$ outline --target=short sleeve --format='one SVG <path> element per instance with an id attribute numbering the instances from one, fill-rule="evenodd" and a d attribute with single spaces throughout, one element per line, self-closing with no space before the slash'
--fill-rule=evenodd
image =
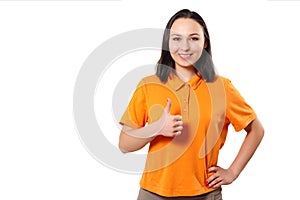
<path id="1" fill-rule="evenodd" d="M 143 79 L 142 79 L 137 86 L 127 107 L 124 113 L 119 122 L 122 125 L 127 124 L 125 125 L 129 126 L 133 128 L 144 127 L 148 119 L 146 101 L 146 85 Z"/>
<path id="2" fill-rule="evenodd" d="M 243 98 L 239 92 L 233 85 L 230 80 L 226 79 L 225 78 L 226 97 L 226 101 L 227 107 L 226 114 L 228 119 L 233 126 L 236 132 L 240 131 L 245 128 L 256 118 L 256 114 L 255 112 L 250 105 L 248 105 L 244 98 Z"/>

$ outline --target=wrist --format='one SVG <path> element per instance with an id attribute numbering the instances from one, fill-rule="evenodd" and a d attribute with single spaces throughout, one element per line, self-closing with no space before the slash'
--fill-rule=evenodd
<path id="1" fill-rule="evenodd" d="M 231 175 L 234 181 L 235 180 L 238 178 L 238 177 L 240 173 L 240 171 L 231 166 L 228 168 L 228 170 Z"/>

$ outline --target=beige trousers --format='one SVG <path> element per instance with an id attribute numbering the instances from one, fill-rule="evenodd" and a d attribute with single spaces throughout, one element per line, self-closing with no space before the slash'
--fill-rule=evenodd
<path id="1" fill-rule="evenodd" d="M 211 192 L 204 194 L 196 196 L 192 196 L 176 197 L 164 197 L 148 191 L 141 188 L 139 192 L 139 194 L 137 200 L 222 200 L 221 188 L 219 188 Z"/>

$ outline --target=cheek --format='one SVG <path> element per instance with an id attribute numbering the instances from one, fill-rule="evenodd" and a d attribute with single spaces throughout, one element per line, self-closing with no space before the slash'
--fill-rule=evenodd
<path id="1" fill-rule="evenodd" d="M 191 49 L 195 55 L 196 55 L 199 59 L 201 55 L 203 50 L 204 50 L 202 45 L 196 44 L 198 45 L 194 44 L 196 45 L 191 45 Z"/>
<path id="2" fill-rule="evenodd" d="M 195 52 L 202 52 L 204 44 L 200 43 L 190 43 L 190 47 L 192 51 L 193 50 Z"/>
<path id="3" fill-rule="evenodd" d="M 171 43 L 170 41 L 169 46 L 170 53 L 171 52 L 177 52 L 179 48 L 179 45 L 176 43 Z"/>
<path id="4" fill-rule="evenodd" d="M 177 56 L 176 52 L 172 52 L 170 49 L 170 54 L 173 60 L 176 62 L 178 61 L 178 54 Z"/>

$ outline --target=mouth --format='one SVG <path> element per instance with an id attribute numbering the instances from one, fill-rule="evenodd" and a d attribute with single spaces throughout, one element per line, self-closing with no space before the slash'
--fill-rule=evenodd
<path id="1" fill-rule="evenodd" d="M 177 54 L 181 57 L 181 58 L 186 59 L 190 58 L 192 55 L 193 54 L 182 53 Z"/>

